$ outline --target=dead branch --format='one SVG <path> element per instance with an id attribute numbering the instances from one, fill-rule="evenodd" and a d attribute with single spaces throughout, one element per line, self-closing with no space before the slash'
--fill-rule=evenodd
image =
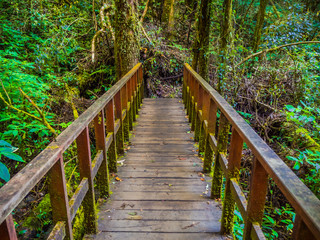
<path id="1" fill-rule="evenodd" d="M 58 135 L 56 131 L 55 131 L 47 121 L 44 113 L 43 112 L 29 96 L 19 87 L 19 90 L 23 96 L 27 99 L 38 112 L 41 117 L 41 121 L 55 136 L 56 138 Z"/>
<path id="2" fill-rule="evenodd" d="M 147 12 L 148 8 L 149 0 L 148 0 L 144 9 L 144 11 L 140 19 L 140 23 L 142 23 Z"/>
<path id="3" fill-rule="evenodd" d="M 320 44 L 320 41 L 304 41 L 302 42 L 298 42 L 286 44 L 269 49 L 265 49 L 256 53 L 253 54 L 249 56 L 244 59 L 239 63 L 234 67 L 237 67 L 241 65 L 248 60 L 254 57 L 262 54 L 266 54 L 266 53 L 278 50 L 285 47 L 297 45 L 306 44 Z"/>

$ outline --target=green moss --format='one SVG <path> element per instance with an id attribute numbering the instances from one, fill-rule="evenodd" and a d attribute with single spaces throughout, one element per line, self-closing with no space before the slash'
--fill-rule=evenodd
<path id="1" fill-rule="evenodd" d="M 126 116 L 123 121 L 123 131 L 124 141 L 129 141 L 129 125 L 128 116 L 126 113 Z"/>
<path id="2" fill-rule="evenodd" d="M 117 160 L 116 145 L 114 141 L 113 141 L 109 147 L 108 152 L 107 159 L 108 157 L 108 163 L 109 171 L 112 172 L 116 173 L 117 171 Z"/>
<path id="3" fill-rule="evenodd" d="M 213 151 L 211 145 L 210 147 L 209 138 L 209 134 L 206 140 L 205 155 L 204 159 L 203 170 L 205 173 L 209 173 L 211 172 L 213 157 Z"/>
<path id="4" fill-rule="evenodd" d="M 116 135 L 116 139 L 117 153 L 120 155 L 124 153 L 124 143 L 123 128 L 123 124 L 121 124 L 119 129 Z"/>

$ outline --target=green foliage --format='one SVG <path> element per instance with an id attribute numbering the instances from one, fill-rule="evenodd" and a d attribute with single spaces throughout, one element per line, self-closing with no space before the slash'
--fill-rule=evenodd
<path id="1" fill-rule="evenodd" d="M 13 153 L 19 149 L 12 146 L 12 145 L 7 142 L 3 140 L 0 140 L 0 160 L 2 159 L 2 155 L 3 156 L 11 160 L 12 160 L 20 162 L 24 162 L 24 160 L 18 155 Z M 0 178 L 7 182 L 10 180 L 10 174 L 8 169 L 4 163 L 0 162 Z"/>
<path id="2" fill-rule="evenodd" d="M 42 232 L 43 234 L 43 229 L 48 227 L 52 223 L 51 216 L 52 212 L 49 194 L 46 194 L 39 204 L 33 210 L 31 215 L 24 221 L 23 226 L 35 230 L 37 233 L 38 237 L 41 237 Z"/>

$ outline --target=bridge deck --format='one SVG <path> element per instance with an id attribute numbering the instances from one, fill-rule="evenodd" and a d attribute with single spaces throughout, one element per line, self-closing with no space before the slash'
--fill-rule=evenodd
<path id="1" fill-rule="evenodd" d="M 144 99 L 137 123 L 131 138 L 131 146 L 124 158 L 124 165 L 118 169 L 118 177 L 122 180 L 111 185 L 113 193 L 110 199 L 100 207 L 99 218 L 99 229 L 100 233 L 94 236 L 87 236 L 87 239 L 196 239 L 224 239 L 219 233 L 220 229 L 221 205 L 208 197 L 210 186 L 210 178 L 200 174 L 202 162 L 198 157 L 188 121 L 185 115 L 183 105 L 179 99 Z"/>

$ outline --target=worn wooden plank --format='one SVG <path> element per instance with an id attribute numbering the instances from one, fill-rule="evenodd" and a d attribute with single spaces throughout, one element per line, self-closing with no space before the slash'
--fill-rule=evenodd
<path id="1" fill-rule="evenodd" d="M 147 210 L 133 211 L 129 209 L 117 210 L 114 209 L 107 212 L 106 217 L 111 220 L 123 220 L 127 219 L 130 220 L 131 216 L 141 216 L 143 221 L 147 220 L 158 221 L 156 220 L 167 221 L 175 220 L 178 221 L 209 221 L 213 222 L 217 220 L 220 216 L 213 211 L 204 210 L 177 210 L 179 211 L 173 210 Z"/>
<path id="2" fill-rule="evenodd" d="M 103 232 L 97 236 L 87 236 L 83 239 L 86 240 L 94 240 L 115 239 L 122 239 L 139 240 L 143 239 L 154 240 L 192 240 L 196 239 L 209 240 L 220 240 L 225 239 L 224 237 L 217 233 L 155 233 L 149 232 L 145 233 L 141 232 Z"/>
<path id="3" fill-rule="evenodd" d="M 179 233 L 179 232 L 183 233 L 196 232 L 196 233 L 203 232 L 216 232 L 216 233 L 220 231 L 220 225 L 218 220 L 209 222 L 207 221 L 174 221 L 176 220 L 169 221 L 135 220 L 115 220 L 101 219 L 100 224 L 100 228 L 105 231 L 117 231 L 122 231 L 127 232 L 125 231 L 138 232 L 155 232 L 153 233 L 162 232 L 166 232 L 171 233 L 169 232 Z"/>

